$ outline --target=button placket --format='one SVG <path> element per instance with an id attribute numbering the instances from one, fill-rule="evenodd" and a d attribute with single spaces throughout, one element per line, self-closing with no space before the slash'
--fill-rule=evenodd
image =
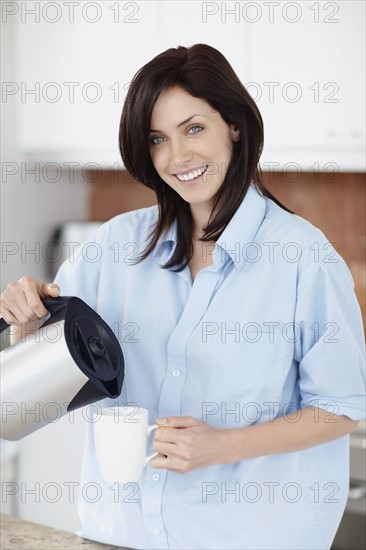
<path id="1" fill-rule="evenodd" d="M 165 377 L 161 390 L 158 414 L 160 418 L 165 416 L 174 415 L 181 416 L 181 400 L 187 372 L 186 359 L 186 349 L 188 341 L 195 327 L 203 316 L 210 302 L 213 293 L 219 279 L 219 272 L 207 271 L 200 273 L 200 277 L 197 277 L 189 294 L 186 305 L 178 322 L 176 327 L 172 333 L 168 343 L 167 356 L 167 370 L 168 376 Z"/>
<path id="2" fill-rule="evenodd" d="M 192 288 L 180 319 L 169 340 L 167 352 L 167 369 L 165 378 L 162 385 L 158 410 L 158 418 L 173 415 L 180 416 L 182 412 L 182 395 L 187 374 L 186 355 L 186 347 L 193 330 L 204 314 L 209 304 L 218 280 L 218 273 L 206 271 L 198 278 Z M 143 500 L 143 510 L 145 525 L 150 527 L 151 544 L 154 548 L 158 540 L 161 548 L 165 547 L 166 536 L 161 511 L 162 494 L 167 474 L 167 470 L 161 470 L 160 474 L 156 473 L 145 477 L 144 488 L 147 493 Z"/>

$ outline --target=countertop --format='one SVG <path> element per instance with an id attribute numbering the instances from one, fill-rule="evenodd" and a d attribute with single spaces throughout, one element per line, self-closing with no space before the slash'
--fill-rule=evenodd
<path id="1" fill-rule="evenodd" d="M 120 547 L 102 544 L 88 540 L 71 533 L 22 520 L 13 516 L 1 515 L 0 520 L 1 531 L 0 546 L 1 550 L 94 550 L 127 550 Z"/>

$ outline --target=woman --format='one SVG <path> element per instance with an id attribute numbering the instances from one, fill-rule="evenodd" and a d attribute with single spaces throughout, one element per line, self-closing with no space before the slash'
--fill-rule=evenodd
<path id="1" fill-rule="evenodd" d="M 119 403 L 135 403 L 149 410 L 150 420 L 160 424 L 151 447 L 160 454 L 150 461 L 138 486 L 110 487 L 101 477 L 95 455 L 92 424 L 88 427 L 81 486 L 96 482 L 101 489 L 98 500 L 80 497 L 79 508 L 85 538 L 132 548 L 329 549 L 344 510 L 348 491 L 348 435 L 364 416 L 363 345 L 362 322 L 350 274 L 341 256 L 331 251 L 323 234 L 309 223 L 285 209 L 262 185 L 258 164 L 263 144 L 263 123 L 257 107 L 222 54 L 208 45 L 198 44 L 188 48 L 169 49 L 151 60 L 135 75 L 128 92 L 121 119 L 120 146 L 123 162 L 132 175 L 157 193 L 158 206 L 119 215 L 102 226 L 90 240 L 102 252 L 91 261 L 81 248 L 77 256 L 62 266 L 52 286 L 26 277 L 8 287 L 1 297 L 1 312 L 7 322 L 24 323 L 47 314 L 38 296 L 78 295 L 97 311 L 119 335 L 126 362 L 126 376 Z"/>

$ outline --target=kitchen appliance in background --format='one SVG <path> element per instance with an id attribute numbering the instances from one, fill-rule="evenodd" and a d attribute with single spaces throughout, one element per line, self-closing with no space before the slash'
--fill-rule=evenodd
<path id="1" fill-rule="evenodd" d="M 89 238 L 90 238 L 102 223 L 98 221 L 92 221 L 78 222 L 67 222 L 55 228 L 55 229 L 48 244 L 49 250 L 49 254 L 45 255 L 47 274 L 50 280 L 54 278 L 61 264 L 72 255 L 74 255 L 79 247 Z"/>
<path id="2" fill-rule="evenodd" d="M 332 550 L 365 550 L 366 546 L 366 524 L 365 520 L 366 512 L 366 421 L 362 421 L 356 429 L 350 435 L 350 490 L 345 512 L 332 546 Z"/>
<path id="3" fill-rule="evenodd" d="M 50 315 L 46 322 L 35 332 L 26 336 L 1 352 L 0 390 L 1 400 L 1 414 L 0 418 L 1 438 L 12 441 L 20 439 L 46 425 L 53 422 L 69 412 L 108 397 L 115 398 L 120 395 L 124 376 L 124 360 L 121 347 L 114 333 L 101 317 L 82 300 L 76 297 L 61 297 L 55 298 L 42 298 L 43 302 Z M 0 333 L 8 326 L 4 319 L 0 319 Z M 34 411 L 36 414 L 24 414 L 25 411 Z"/>

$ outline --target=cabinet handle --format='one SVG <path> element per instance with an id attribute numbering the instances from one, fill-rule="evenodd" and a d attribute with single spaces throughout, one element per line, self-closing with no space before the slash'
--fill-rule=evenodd
<path id="1" fill-rule="evenodd" d="M 366 484 L 364 483 L 353 487 L 349 489 L 349 492 L 348 497 L 353 500 L 356 500 L 364 498 L 366 494 Z"/>

